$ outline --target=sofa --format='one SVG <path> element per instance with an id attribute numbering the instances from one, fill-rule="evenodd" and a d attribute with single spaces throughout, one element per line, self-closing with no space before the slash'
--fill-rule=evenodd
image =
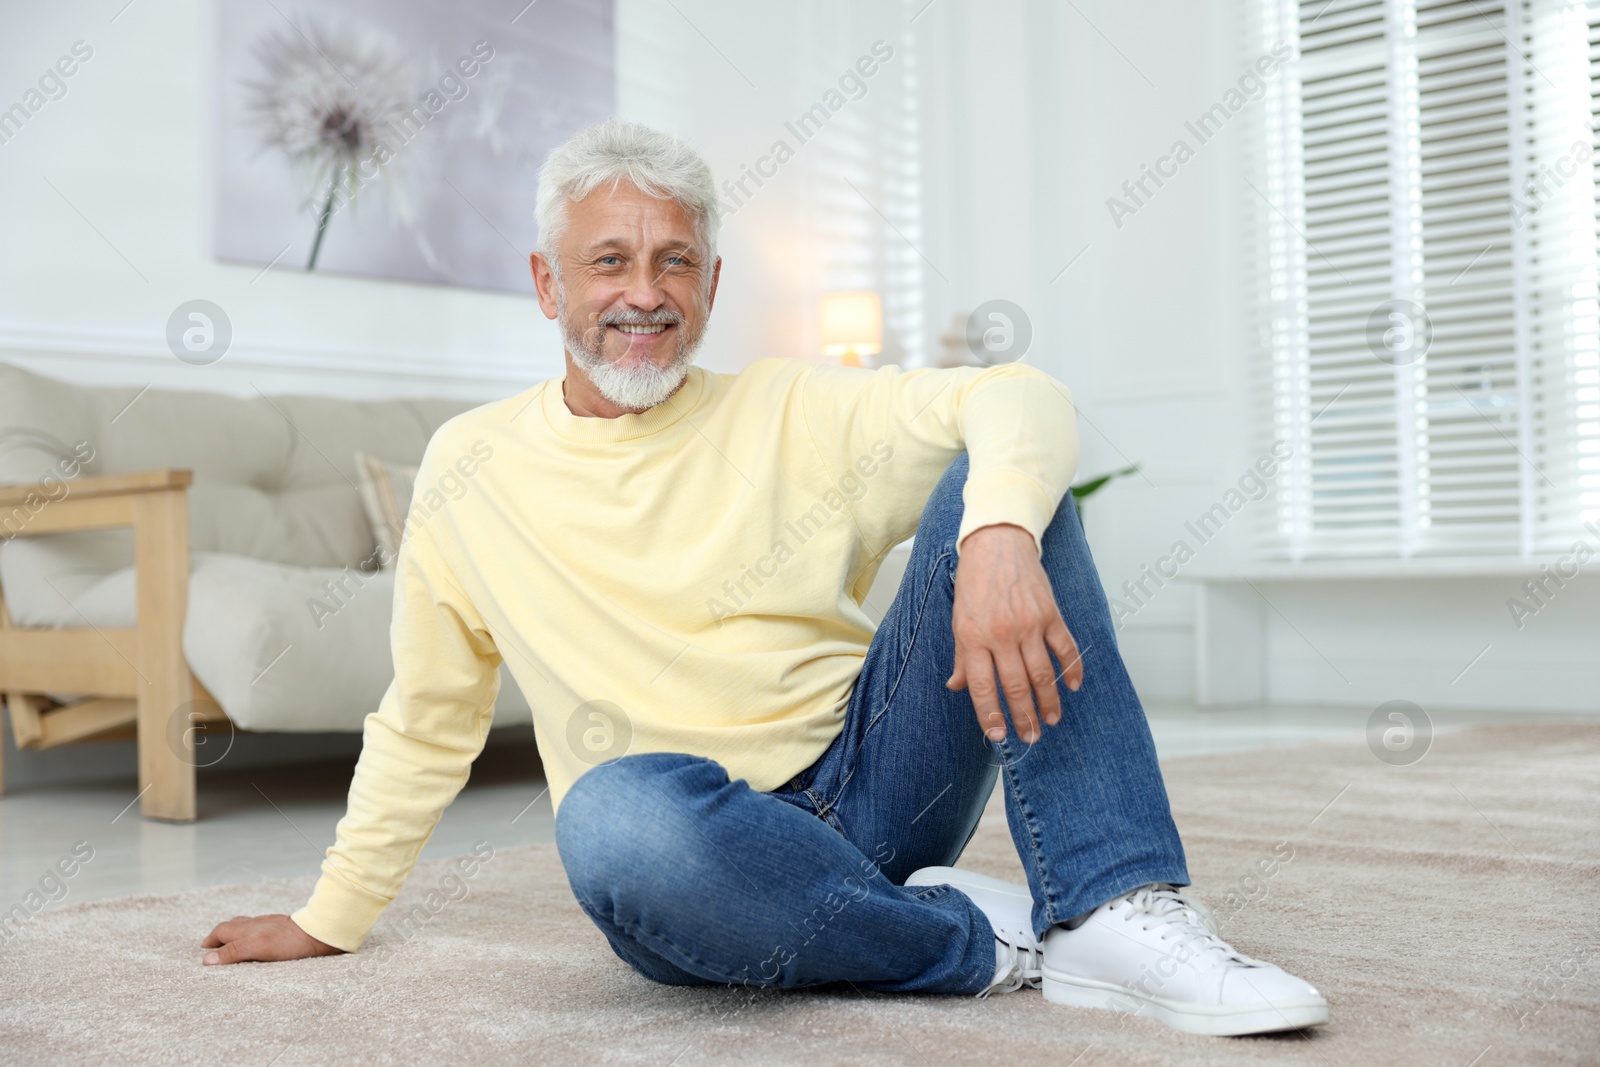
<path id="1" fill-rule="evenodd" d="M 393 572 L 377 569 L 376 539 L 359 491 L 358 451 L 399 466 L 417 464 L 433 431 L 472 404 L 453 400 L 360 401 L 308 396 L 232 396 L 131 386 L 80 386 L 0 363 L 0 693 L 19 749 L 125 737 L 137 739 L 141 814 L 149 818 L 187 822 L 197 817 L 195 769 L 222 760 L 233 732 L 359 732 L 393 678 L 388 642 Z M 529 722 L 531 711 L 513 680 L 505 672 L 493 725 Z"/>

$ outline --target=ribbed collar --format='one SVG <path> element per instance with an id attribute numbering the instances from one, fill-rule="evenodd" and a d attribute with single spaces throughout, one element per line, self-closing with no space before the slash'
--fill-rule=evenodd
<path id="1" fill-rule="evenodd" d="M 611 419 L 575 415 L 568 409 L 563 396 L 565 377 L 547 382 L 540 403 L 547 423 L 554 433 L 569 440 L 600 443 L 628 441 L 657 433 L 675 424 L 699 407 L 706 394 L 706 373 L 701 367 L 690 365 L 684 385 L 663 403 L 640 413 L 629 413 Z"/>

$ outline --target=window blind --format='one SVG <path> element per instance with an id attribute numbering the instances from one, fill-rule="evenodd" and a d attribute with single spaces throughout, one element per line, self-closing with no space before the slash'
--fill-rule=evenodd
<path id="1" fill-rule="evenodd" d="M 929 363 L 925 264 L 918 249 L 924 247 L 918 44 L 916 33 L 885 30 L 881 14 L 896 9 L 906 25 L 927 0 L 897 0 L 881 7 L 841 4 L 807 9 L 812 47 L 811 76 L 795 88 L 795 113 L 816 102 L 818 90 L 835 84 L 842 70 L 881 39 L 892 51 L 859 99 L 852 99 L 829 121 L 827 129 L 799 151 L 800 166 L 810 212 L 803 225 L 816 241 L 824 291 L 868 289 L 881 293 L 884 321 L 884 360 L 911 367 Z"/>
<path id="2" fill-rule="evenodd" d="M 925 247 L 924 84 L 917 33 L 907 29 L 928 0 L 883 0 L 872 5 L 833 0 L 764 15 L 738 33 L 715 28 L 714 11 L 733 7 L 618 0 L 618 113 L 672 132 L 687 132 L 710 154 L 725 212 L 724 241 L 740 230 L 747 250 L 781 278 L 793 301 L 778 307 L 777 316 L 798 329 L 775 331 L 793 339 L 791 346 L 756 352 L 817 358 L 821 349 L 805 343 L 805 330 L 816 323 L 818 297 L 829 290 L 876 289 L 883 299 L 885 359 L 916 367 L 929 363 L 929 295 L 941 283 L 917 250 Z M 730 91 L 755 97 L 757 108 L 733 107 L 696 137 L 686 117 L 703 112 L 706 92 Z M 761 32 L 782 30 L 782 59 L 760 68 L 756 50 L 739 48 L 740 35 Z M 684 55 L 710 66 L 710 74 L 685 75 Z M 764 224 L 744 211 L 751 202 L 763 204 Z M 858 65 L 865 55 L 876 60 L 867 76 Z M 875 45 L 880 40 L 893 51 L 888 60 Z"/>
<path id="3" fill-rule="evenodd" d="M 1260 0 L 1246 31 L 1252 59 L 1280 40 L 1293 44 L 1295 57 L 1268 86 L 1249 154 L 1258 325 L 1254 377 L 1261 443 L 1283 438 L 1293 449 L 1259 529 L 1259 553 L 1268 558 L 1532 555 L 1564 550 L 1600 512 L 1600 398 L 1597 394 L 1596 195 L 1595 125 L 1600 113 L 1600 4 L 1534 0 Z"/>

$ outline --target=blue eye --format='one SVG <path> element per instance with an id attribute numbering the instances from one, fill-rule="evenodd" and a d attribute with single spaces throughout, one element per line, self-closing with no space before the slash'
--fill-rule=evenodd
<path id="1" fill-rule="evenodd" d="M 613 255 L 602 256 L 601 263 L 614 262 L 620 262 L 620 257 Z"/>

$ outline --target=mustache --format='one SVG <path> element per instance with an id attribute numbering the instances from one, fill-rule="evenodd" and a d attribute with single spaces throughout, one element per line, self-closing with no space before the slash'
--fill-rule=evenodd
<path id="1" fill-rule="evenodd" d="M 668 309 L 659 309 L 649 312 L 623 308 L 604 312 L 597 316 L 592 325 L 600 327 L 616 325 L 673 325 L 682 326 L 686 320 L 682 314 Z"/>

